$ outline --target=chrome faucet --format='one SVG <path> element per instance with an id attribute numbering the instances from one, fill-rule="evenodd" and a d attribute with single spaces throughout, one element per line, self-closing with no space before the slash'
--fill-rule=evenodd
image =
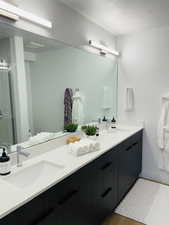
<path id="1" fill-rule="evenodd" d="M 21 167 L 22 165 L 22 163 L 20 159 L 20 155 L 22 155 L 26 157 L 27 157 L 31 154 L 27 152 L 24 152 L 22 147 L 23 146 L 17 145 L 16 149 L 17 155 L 17 167 Z"/>

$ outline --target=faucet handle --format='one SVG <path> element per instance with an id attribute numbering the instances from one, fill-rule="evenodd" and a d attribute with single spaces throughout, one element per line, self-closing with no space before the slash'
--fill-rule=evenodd
<path id="1" fill-rule="evenodd" d="M 5 150 L 9 150 L 10 149 L 10 145 L 6 143 L 2 143 L 0 146 L 0 148 L 5 148 Z"/>

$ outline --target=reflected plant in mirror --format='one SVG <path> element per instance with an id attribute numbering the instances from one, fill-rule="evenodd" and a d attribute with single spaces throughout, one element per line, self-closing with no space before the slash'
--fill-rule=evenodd
<path id="1" fill-rule="evenodd" d="M 70 133 L 75 132 L 76 132 L 77 128 L 78 128 L 78 124 L 70 123 L 68 124 L 66 124 L 64 128 L 65 131 L 68 132 L 72 132 Z"/>

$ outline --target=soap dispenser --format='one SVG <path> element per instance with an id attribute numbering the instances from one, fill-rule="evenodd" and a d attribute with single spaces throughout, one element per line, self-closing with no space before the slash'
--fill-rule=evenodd
<path id="1" fill-rule="evenodd" d="M 107 120 L 105 115 L 102 120 L 103 128 L 104 129 L 108 128 L 107 127 Z"/>
<path id="2" fill-rule="evenodd" d="M 104 116 L 102 120 L 103 122 L 107 122 L 107 120 L 105 116 Z"/>
<path id="3" fill-rule="evenodd" d="M 0 175 L 4 175 L 2 176 L 10 174 L 11 170 L 11 165 L 10 158 L 7 154 L 6 152 L 6 148 L 4 147 L 2 147 L 3 151 L 1 156 L 0 157 Z"/>
<path id="4" fill-rule="evenodd" d="M 114 129 L 116 128 L 116 121 L 114 117 L 113 118 L 111 122 L 112 124 L 111 128 Z"/>

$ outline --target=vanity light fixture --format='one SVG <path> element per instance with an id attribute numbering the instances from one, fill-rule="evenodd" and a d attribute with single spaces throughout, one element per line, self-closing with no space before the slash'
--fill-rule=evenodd
<path id="1" fill-rule="evenodd" d="M 94 48 L 99 50 L 101 55 L 106 55 L 107 53 L 110 54 L 117 56 L 121 55 L 120 54 L 118 51 L 114 50 L 112 50 L 103 45 L 102 45 L 91 40 L 89 40 L 89 45 Z"/>
<path id="2" fill-rule="evenodd" d="M 19 8 L 20 7 L 17 7 L 9 3 L 5 2 L 1 0 L 0 1 L 0 8 L 1 12 L 4 11 L 4 14 L 7 13 L 13 14 L 13 16 L 16 16 L 32 22 L 36 24 L 40 25 L 47 28 L 52 28 L 52 24 L 51 21 L 45 19 L 37 16 L 31 13 Z"/>
<path id="3" fill-rule="evenodd" d="M 45 46 L 45 45 L 35 42 L 33 42 L 33 41 L 29 43 L 25 46 L 27 47 L 36 49 L 39 48 L 44 48 Z"/>
<path id="4" fill-rule="evenodd" d="M 0 59 L 0 70 L 4 71 L 8 71 L 9 70 L 9 66 L 5 60 L 4 59 Z"/>
<path id="5" fill-rule="evenodd" d="M 15 22 L 19 20 L 19 16 L 16 15 L 12 13 L 10 13 L 4 10 L 0 9 L 0 17 L 2 17 L 12 21 L 16 21 Z"/>

